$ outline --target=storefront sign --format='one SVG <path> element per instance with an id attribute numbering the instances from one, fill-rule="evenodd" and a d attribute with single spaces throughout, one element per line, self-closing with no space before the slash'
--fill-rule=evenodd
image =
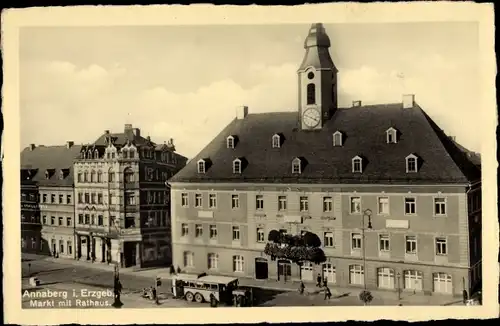
<path id="1" fill-rule="evenodd" d="M 408 229 L 409 227 L 409 221 L 407 220 L 388 220 L 390 219 L 386 220 L 386 228 L 391 228 Z"/>

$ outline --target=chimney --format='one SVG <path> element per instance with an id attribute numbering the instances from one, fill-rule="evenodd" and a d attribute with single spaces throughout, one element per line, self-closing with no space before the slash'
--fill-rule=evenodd
<path id="1" fill-rule="evenodd" d="M 67 141 L 66 143 L 66 147 L 69 149 L 70 148 L 74 145 L 74 142 L 72 141 Z"/>
<path id="2" fill-rule="evenodd" d="M 352 104 L 353 107 L 360 107 L 362 104 L 362 102 L 358 100 L 357 101 L 353 101 Z"/>
<path id="3" fill-rule="evenodd" d="M 111 130 L 106 130 L 103 132 L 107 135 L 109 135 L 110 131 Z"/>
<path id="4" fill-rule="evenodd" d="M 238 107 L 237 110 L 236 118 L 239 119 L 244 119 L 248 114 L 248 107 L 246 106 L 240 106 L 242 107 Z"/>
<path id="5" fill-rule="evenodd" d="M 403 95 L 403 108 L 406 109 L 413 108 L 415 103 L 415 95 L 411 94 L 405 94 L 407 95 Z"/>
<path id="6" fill-rule="evenodd" d="M 133 132 L 136 137 L 140 137 L 140 129 L 138 128 L 133 128 Z"/>
<path id="7" fill-rule="evenodd" d="M 126 132 L 132 130 L 132 124 L 125 124 L 124 131 Z"/>
<path id="8" fill-rule="evenodd" d="M 36 145 L 34 144 L 30 144 L 29 147 L 32 152 L 36 147 Z"/>

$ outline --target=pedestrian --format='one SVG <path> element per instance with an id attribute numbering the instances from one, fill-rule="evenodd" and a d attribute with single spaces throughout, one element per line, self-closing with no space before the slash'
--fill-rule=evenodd
<path id="1" fill-rule="evenodd" d="M 330 290 L 326 285 L 325 287 L 325 295 L 324 300 L 330 299 L 331 298 L 331 294 Z"/>
<path id="2" fill-rule="evenodd" d="M 323 286 L 326 287 L 327 287 L 327 278 L 324 278 L 323 281 Z"/>
<path id="3" fill-rule="evenodd" d="M 316 286 L 319 287 L 321 287 L 321 282 L 322 278 L 320 274 L 318 272 L 317 278 L 317 282 Z"/>
<path id="4" fill-rule="evenodd" d="M 152 293 L 153 299 L 154 299 L 156 304 L 158 305 L 159 303 L 159 299 L 157 293 L 156 287 L 152 287 Z"/>
<path id="5" fill-rule="evenodd" d="M 299 286 L 299 293 L 302 294 L 304 293 L 305 286 L 303 282 L 302 280 Z"/>
<path id="6" fill-rule="evenodd" d="M 217 300 L 214 294 L 212 292 L 210 295 L 210 303 L 211 307 L 217 307 Z"/>

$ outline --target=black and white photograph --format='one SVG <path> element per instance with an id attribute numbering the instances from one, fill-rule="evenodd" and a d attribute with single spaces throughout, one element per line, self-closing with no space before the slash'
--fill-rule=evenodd
<path id="1" fill-rule="evenodd" d="M 301 313 L 300 321 L 360 319 L 481 318 L 498 316 L 499 234 L 496 203 L 495 76 L 492 5 L 440 3 L 426 15 L 426 4 L 412 4 L 413 9 L 392 4 L 348 10 L 342 5 L 309 5 L 295 8 L 221 7 L 129 7 L 75 8 L 34 8 L 3 13 L 4 76 L 8 77 L 3 89 L 5 125 L 3 141 L 4 199 L 4 272 L 12 289 L 10 308 L 39 323 L 82 323 L 179 322 L 178 315 L 186 322 L 248 321 L 292 321 Z M 10 321 L 22 322 L 12 312 Z M 444 9 L 456 10 L 455 17 Z"/>

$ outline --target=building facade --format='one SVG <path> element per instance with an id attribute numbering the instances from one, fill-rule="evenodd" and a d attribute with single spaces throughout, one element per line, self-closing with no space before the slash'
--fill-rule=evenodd
<path id="1" fill-rule="evenodd" d="M 74 163 L 76 207 L 76 223 L 77 259 L 119 263 L 123 267 L 135 266 L 142 267 L 154 265 L 165 265 L 171 263 L 170 230 L 170 200 L 169 190 L 165 188 L 165 182 L 185 164 L 186 158 L 176 153 L 173 143 L 159 145 L 141 136 L 139 129 L 126 124 L 123 133 L 111 133 L 107 130 L 93 144 L 82 147 L 80 154 Z"/>
<path id="2" fill-rule="evenodd" d="M 63 258 L 75 258 L 75 246 L 74 229 L 75 223 L 73 169 L 73 160 L 78 154 L 81 148 L 69 140 L 65 146 L 36 146 L 32 144 L 21 152 L 21 213 L 22 251 L 50 255 Z"/>
<path id="3" fill-rule="evenodd" d="M 318 273 L 331 284 L 363 288 L 418 292 L 429 294 L 462 295 L 464 290 L 470 293 L 481 281 L 481 197 L 480 168 L 470 160 L 470 154 L 458 145 L 443 132 L 416 102 L 413 95 L 405 95 L 400 103 L 376 105 L 364 105 L 356 100 L 350 108 L 337 108 L 337 70 L 329 54 L 330 41 L 322 24 L 313 24 L 304 44 L 306 53 L 298 72 L 298 112 L 248 114 L 248 107 L 240 108 L 235 119 L 170 181 L 172 194 L 172 240 L 174 265 L 188 272 L 204 272 L 266 279 L 315 281 Z M 320 238 L 326 261 L 316 264 L 305 261 L 300 266 L 285 259 L 273 259 L 264 252 L 271 229 L 292 235 L 310 231 Z"/>

